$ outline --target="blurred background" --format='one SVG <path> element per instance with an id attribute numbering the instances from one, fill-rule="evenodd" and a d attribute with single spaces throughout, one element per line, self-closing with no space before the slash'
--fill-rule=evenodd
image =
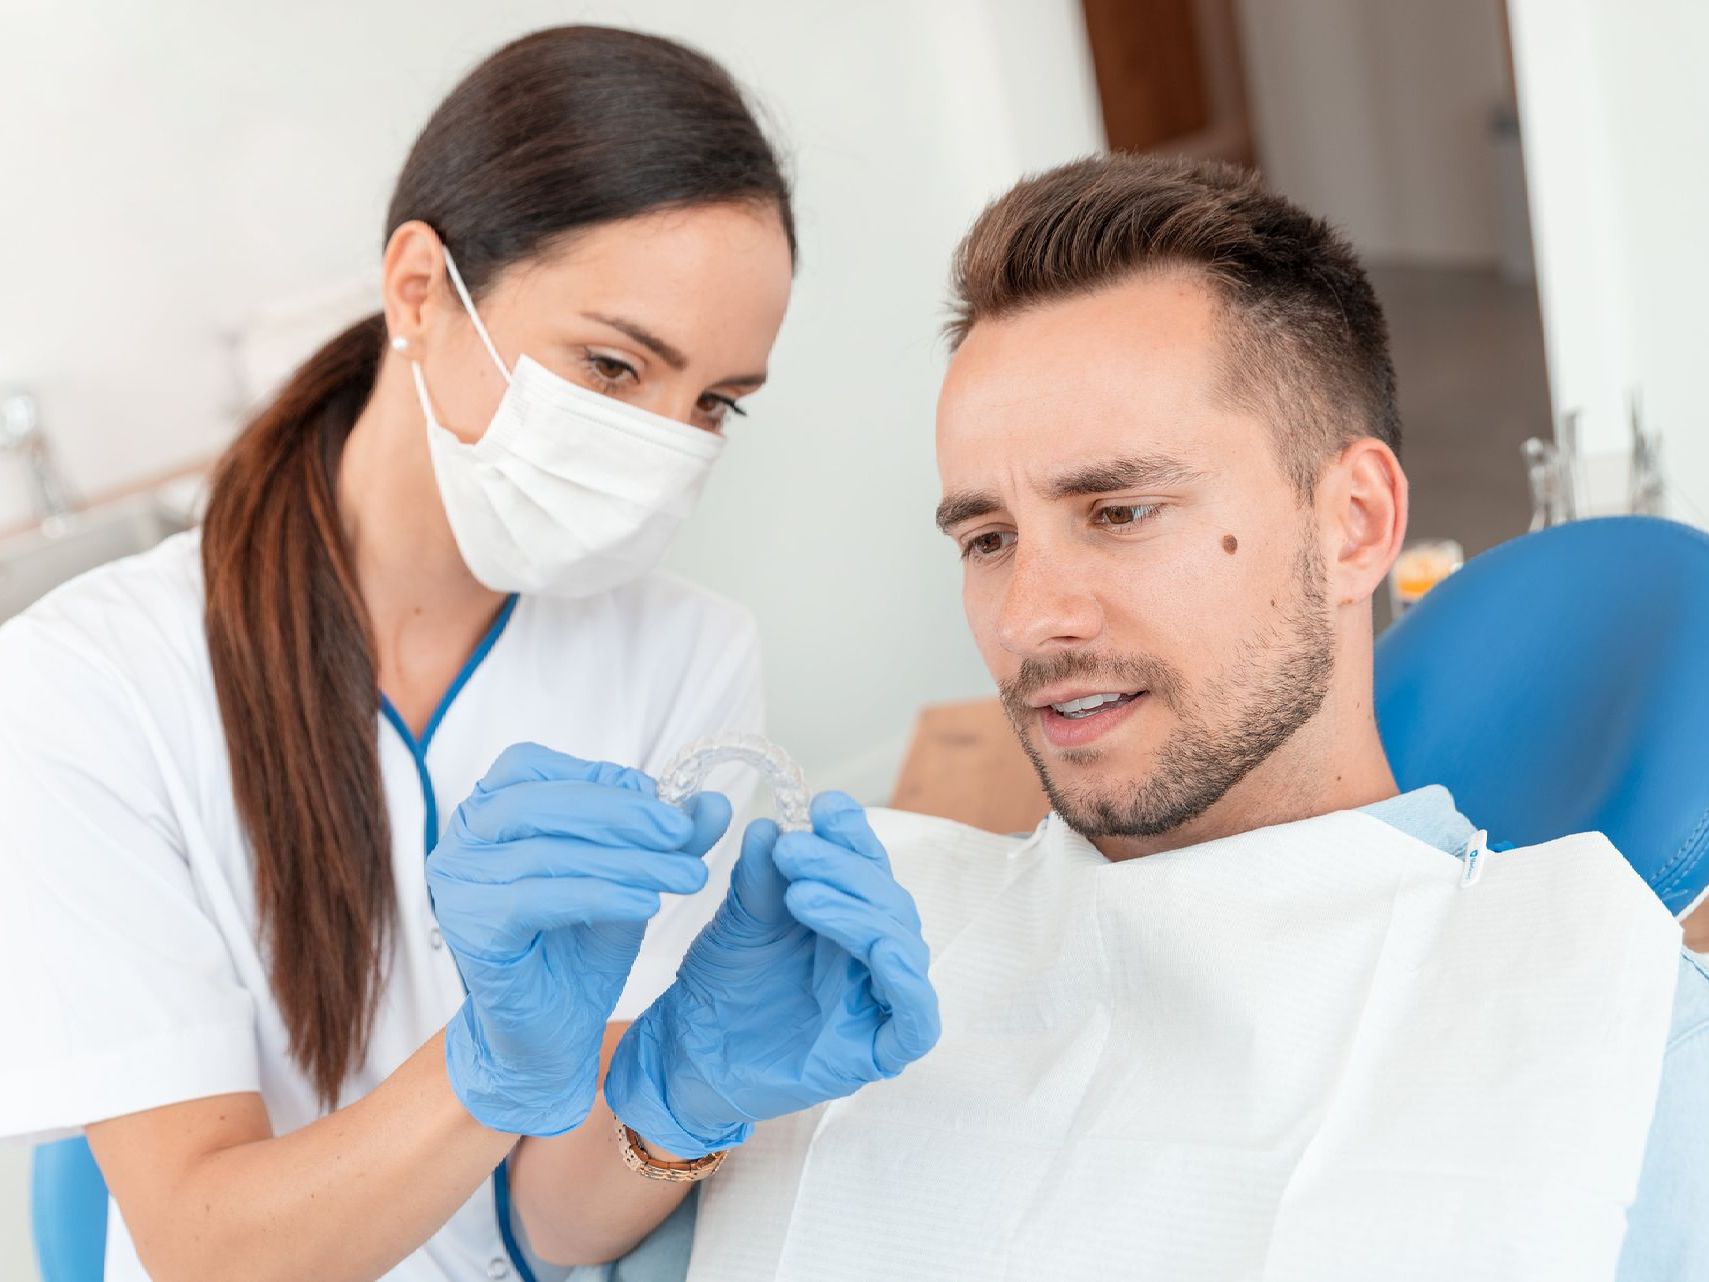
<path id="1" fill-rule="evenodd" d="M 1534 526 L 1601 512 L 1648 510 L 1709 526 L 1709 419 L 1696 388 L 1709 266 L 1698 247 L 1709 213 L 1708 7 L 1695 0 L 873 0 L 630 0 L 623 2 L 405 0 L 243 6 L 204 0 L 0 1 L 0 618 L 74 571 L 145 545 L 194 516 L 198 477 L 271 385 L 346 320 L 374 310 L 383 205 L 406 149 L 430 109 L 473 63 L 507 39 L 543 25 L 591 20 L 652 30 L 700 45 L 748 84 L 792 160 L 803 243 L 799 284 L 766 390 L 752 404 L 671 564 L 756 611 L 767 650 L 772 731 L 816 779 L 876 801 L 890 796 L 922 706 L 991 694 L 960 617 L 956 556 L 933 528 L 932 415 L 945 353 L 940 337 L 948 253 L 982 204 L 1022 174 L 1104 146 L 1224 157 L 1261 168 L 1272 186 L 1343 226 L 1368 260 L 1391 323 L 1414 496 L 1412 538 L 1453 540 L 1467 556 Z M 32 1280 L 25 1212 L 26 1150 L 0 1148 L 0 1281 Z"/>

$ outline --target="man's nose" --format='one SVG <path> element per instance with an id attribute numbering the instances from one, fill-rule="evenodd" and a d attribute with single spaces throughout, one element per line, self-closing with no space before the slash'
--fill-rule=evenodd
<path id="1" fill-rule="evenodd" d="M 1088 577 L 1074 566 L 1036 545 L 1031 548 L 1018 544 L 998 621 L 998 636 L 1002 645 L 1013 654 L 1028 655 L 1055 648 L 1069 648 L 1093 640 L 1102 632 L 1103 613 Z"/>

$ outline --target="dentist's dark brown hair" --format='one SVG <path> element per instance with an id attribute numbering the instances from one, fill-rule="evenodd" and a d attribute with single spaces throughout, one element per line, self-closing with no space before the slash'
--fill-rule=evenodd
<path id="1" fill-rule="evenodd" d="M 308 360 L 234 442 L 217 469 L 202 539 L 207 635 L 239 815 L 252 848 L 263 944 L 293 1052 L 329 1108 L 366 1048 L 382 986 L 396 913 L 392 842 L 377 754 L 379 695 L 372 638 L 337 505 L 335 480 L 342 446 L 372 390 L 386 337 L 378 314 L 344 331 Z M 573 25 L 536 32 L 497 51 L 461 82 L 431 117 L 406 160 L 386 217 L 386 237 L 407 220 L 425 221 L 452 248 L 471 292 L 478 298 L 505 268 L 551 251 L 568 233 L 666 208 L 750 202 L 775 209 L 794 249 L 789 191 L 777 157 L 728 73 L 704 56 L 669 40 L 615 29 Z M 405 835 L 405 876 L 421 847 L 414 831 Z"/>

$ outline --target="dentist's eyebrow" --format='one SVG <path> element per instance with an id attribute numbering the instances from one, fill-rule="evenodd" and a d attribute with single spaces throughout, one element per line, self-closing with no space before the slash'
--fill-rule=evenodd
<path id="1" fill-rule="evenodd" d="M 688 359 L 679 349 L 637 324 L 622 318 L 598 313 L 584 312 L 583 317 L 616 329 L 655 354 L 675 371 L 680 372 L 687 368 Z M 756 390 L 767 382 L 767 371 L 724 378 L 716 386 L 743 387 Z"/>
<path id="2" fill-rule="evenodd" d="M 988 493 L 960 491 L 945 496 L 936 509 L 936 523 L 939 529 L 947 533 L 952 527 L 969 520 L 988 515 L 1001 510 L 1002 505 L 996 497 Z"/>
<path id="3" fill-rule="evenodd" d="M 1204 479 L 1205 474 L 1170 456 L 1155 455 L 1105 460 L 1075 468 L 1054 478 L 1047 490 L 1048 497 L 1055 499 L 1096 495 L 1124 490 L 1173 489 Z"/>
<path id="4" fill-rule="evenodd" d="M 624 334 L 637 343 L 651 351 L 674 370 L 680 372 L 687 368 L 688 358 L 678 349 L 638 324 L 621 318 L 597 313 L 583 312 L 584 317 L 606 325 Z"/>

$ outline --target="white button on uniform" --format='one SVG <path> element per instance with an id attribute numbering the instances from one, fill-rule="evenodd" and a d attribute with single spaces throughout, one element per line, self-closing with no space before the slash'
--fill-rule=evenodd
<path id="1" fill-rule="evenodd" d="M 487 1272 L 491 1279 L 502 1279 L 508 1276 L 511 1271 L 508 1261 L 502 1258 L 495 1258 L 490 1261 Z"/>
<path id="2" fill-rule="evenodd" d="M 434 927 L 430 933 L 430 944 L 433 949 L 442 949 L 444 946 L 444 941 L 442 933 L 438 927 Z"/>

